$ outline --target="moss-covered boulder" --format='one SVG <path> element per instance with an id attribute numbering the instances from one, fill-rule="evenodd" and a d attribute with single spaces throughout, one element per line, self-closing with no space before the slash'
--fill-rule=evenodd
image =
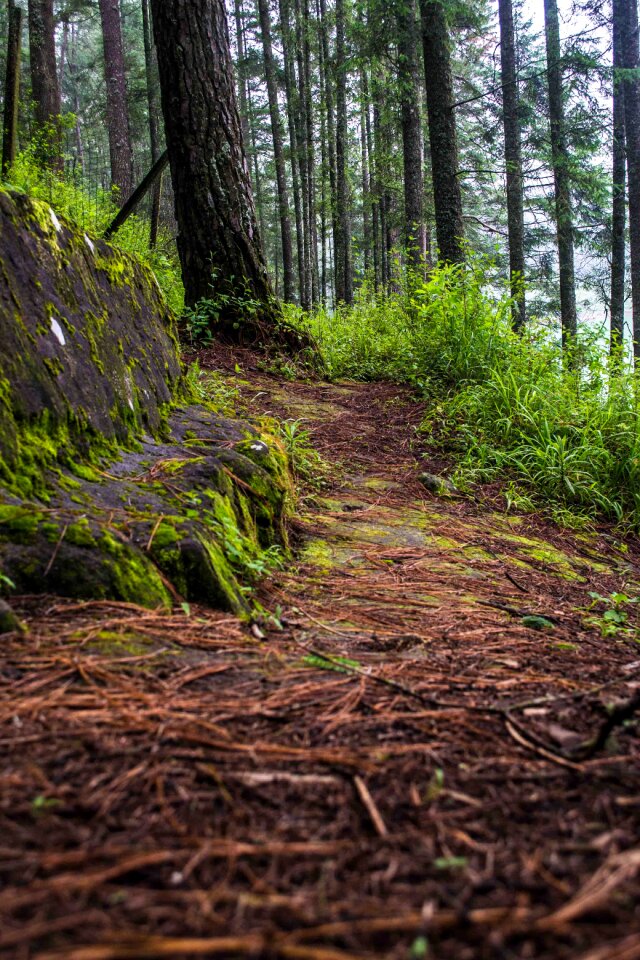
<path id="1" fill-rule="evenodd" d="M 263 436 L 251 423 L 221 417 L 207 406 L 190 404 L 179 358 L 174 321 L 152 274 L 130 257 L 60 220 L 48 206 L 16 193 L 0 192 L 0 572 L 20 591 L 119 599 L 150 606 L 167 605 L 175 600 L 202 600 L 241 612 L 246 608 L 246 578 L 265 568 L 264 553 L 283 538 L 282 521 L 287 483 L 286 462 L 275 438 Z"/>

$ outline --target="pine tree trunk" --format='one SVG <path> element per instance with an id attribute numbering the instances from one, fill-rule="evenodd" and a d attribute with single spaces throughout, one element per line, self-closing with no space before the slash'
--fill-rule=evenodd
<path id="1" fill-rule="evenodd" d="M 367 93 L 366 68 L 362 68 L 360 74 L 361 110 L 360 123 L 362 179 L 362 204 L 364 269 L 365 277 L 369 276 L 372 264 L 371 182 L 370 171 L 370 159 L 367 132 L 369 105 Z"/>
<path id="2" fill-rule="evenodd" d="M 345 9 L 344 0 L 336 0 L 336 137 L 336 169 L 338 232 L 335 239 L 336 259 L 336 301 L 348 304 L 353 303 L 353 285 L 351 239 L 350 195 L 347 171 L 348 136 L 346 90 Z"/>
<path id="3" fill-rule="evenodd" d="M 71 29 L 71 53 L 69 61 L 69 72 L 72 84 L 74 112 L 76 117 L 75 124 L 76 154 L 81 173 L 84 173 L 84 150 L 80 117 L 80 107 L 78 85 L 78 68 L 76 56 L 77 52 L 77 40 L 76 25 L 72 22 Z"/>
<path id="4" fill-rule="evenodd" d="M 243 20 L 242 0 L 234 0 L 234 13 L 236 33 L 236 44 L 237 66 L 236 74 L 240 117 L 243 139 L 246 149 L 248 150 L 250 140 L 249 117 L 246 71 L 246 57 Z"/>
<path id="5" fill-rule="evenodd" d="M 334 73 L 329 46 L 329 32 L 327 22 L 326 0 L 319 0 L 320 12 L 320 38 L 325 74 L 325 85 L 327 141 L 329 176 L 331 224 L 333 245 L 332 256 L 332 300 L 336 302 L 335 286 L 336 282 L 335 240 L 338 232 L 337 202 L 336 165 L 336 142 L 334 98 Z"/>
<path id="6" fill-rule="evenodd" d="M 464 234 L 461 194 L 458 172 L 458 156 L 452 75 L 449 48 L 450 41 L 445 13 L 441 0 L 421 0 L 422 25 L 425 77 L 436 228 L 440 259 L 445 262 L 461 262 L 464 258 L 463 240 Z"/>
<path id="7" fill-rule="evenodd" d="M 297 65 L 297 95 L 295 101 L 295 116 L 297 136 L 301 191 L 303 235 L 304 277 L 304 289 L 301 298 L 301 303 L 305 310 L 312 306 L 311 228 L 311 170 L 309 162 L 309 151 L 307 121 L 308 100 L 306 90 L 306 77 L 304 65 L 304 51 L 302 8 L 300 0 L 295 0 L 294 5 L 295 37 L 295 54 Z"/>
<path id="8" fill-rule="evenodd" d="M 278 313 L 267 272 L 259 234 L 234 85 L 227 21 L 223 0 L 151 0 L 167 143 L 172 175 L 179 232 L 178 241 L 187 304 L 194 305 L 203 298 L 216 300 L 221 310 L 216 332 L 233 340 L 241 340 L 247 332 L 254 338 L 257 332 L 269 335 Z M 254 309 L 247 309 L 247 297 L 260 305 Z"/>
<path id="9" fill-rule="evenodd" d="M 57 68 L 55 42 L 55 23 L 53 9 L 53 0 L 28 0 L 29 40 L 32 94 L 35 106 L 35 118 L 39 133 L 45 136 L 40 150 L 41 160 L 48 165 L 58 169 L 62 168 L 62 149 L 59 121 L 61 110 L 61 99 Z"/>
<path id="10" fill-rule="evenodd" d="M 624 32 L 624 0 L 613 0 L 613 19 L 612 28 L 614 77 L 613 82 L 613 143 L 612 186 L 612 237 L 611 260 L 611 354 L 618 352 L 624 340 L 625 274 L 626 246 L 625 234 L 626 220 L 626 201 L 625 178 L 626 173 L 624 83 L 620 72 L 624 67 L 622 43 Z"/>
<path id="11" fill-rule="evenodd" d="M 625 11 L 623 39 L 622 45 L 625 71 L 635 71 L 625 75 L 624 86 L 624 104 L 629 214 L 629 235 L 633 324 L 634 355 L 637 363 L 640 359 L 640 81 L 638 74 L 640 63 L 638 47 L 638 11 L 637 0 L 627 0 L 622 5 Z"/>
<path id="12" fill-rule="evenodd" d="M 133 158 L 127 107 L 127 86 L 119 0 L 99 0 L 103 37 L 107 108 L 107 122 L 110 152 L 111 178 L 112 186 L 118 189 L 120 203 L 124 202 L 132 191 Z"/>
<path id="13" fill-rule="evenodd" d="M 560 283 L 560 299 L 563 347 L 577 335 L 577 315 L 575 285 L 573 221 L 570 188 L 569 158 L 566 140 L 564 109 L 561 52 L 557 0 L 544 0 L 550 130 L 554 180 Z"/>
<path id="14" fill-rule="evenodd" d="M 293 301 L 294 289 L 292 240 L 287 182 L 283 143 L 283 133 L 278 101 L 276 68 L 273 56 L 269 7 L 268 0 L 258 0 L 258 6 L 262 38 L 265 74 L 267 87 L 276 173 L 283 266 L 284 299 L 288 302 Z"/>
<path id="15" fill-rule="evenodd" d="M 285 87 L 289 136 L 292 183 L 296 229 L 296 243 L 298 274 L 298 290 L 300 303 L 304 306 L 303 302 L 306 283 L 304 252 L 304 233 L 299 164 L 299 153 L 296 124 L 297 102 L 297 94 L 291 47 L 291 39 L 290 14 L 288 0 L 279 0 L 280 18 L 280 29 L 283 52 Z"/>
<path id="16" fill-rule="evenodd" d="M 156 163 L 160 155 L 159 104 L 157 81 L 157 65 L 151 30 L 149 0 L 142 0 L 143 34 L 145 57 L 145 69 L 150 145 L 152 165 Z M 159 227 L 160 210 L 162 183 L 162 174 L 155 183 L 152 194 L 149 246 L 152 250 L 156 246 Z"/>
<path id="17" fill-rule="evenodd" d="M 499 0 L 500 40 L 502 79 L 503 118 L 506 173 L 508 238 L 509 248 L 511 295 L 513 299 L 512 320 L 514 329 L 520 330 L 526 321 L 526 308 L 524 286 L 525 261 L 524 252 L 524 204 L 518 87 L 512 1 L 508 0 Z"/>
<path id="18" fill-rule="evenodd" d="M 307 157 L 309 200 L 309 265 L 311 281 L 311 298 L 312 304 L 317 303 L 319 298 L 318 241 L 317 232 L 317 214 L 314 140 L 315 140 L 310 47 L 310 36 L 311 26 L 309 8 L 309 0 L 303 0 L 303 62 L 304 92 Z"/>
<path id="19" fill-rule="evenodd" d="M 5 177 L 15 161 L 17 154 L 20 89 L 21 48 L 22 28 L 22 10 L 14 4 L 14 0 L 9 1 L 9 21 L 7 51 L 6 74 L 4 94 L 3 144 L 2 163 L 2 176 Z"/>
<path id="20" fill-rule="evenodd" d="M 398 46 L 399 62 L 398 74 L 401 103 L 401 120 L 404 168 L 405 242 L 408 260 L 416 266 L 422 261 L 425 251 L 425 236 L 423 220 L 423 196 L 424 192 L 421 119 L 420 110 L 418 41 L 419 35 L 415 0 L 409 0 L 398 14 L 399 42 Z"/>

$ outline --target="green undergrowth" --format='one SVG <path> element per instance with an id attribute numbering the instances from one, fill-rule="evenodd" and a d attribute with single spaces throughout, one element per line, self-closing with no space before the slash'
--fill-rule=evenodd
<path id="1" fill-rule="evenodd" d="M 34 144 L 20 154 L 7 176 L 5 186 L 25 193 L 34 198 L 47 202 L 58 215 L 66 217 L 94 237 L 101 237 L 120 209 L 117 195 L 110 191 L 98 188 L 79 177 L 59 174 L 37 160 L 38 145 Z M 174 241 L 170 234 L 161 232 L 154 250 L 149 248 L 149 225 L 146 217 L 133 214 L 112 239 L 115 245 L 151 268 L 169 305 L 176 315 L 180 315 L 184 307 L 184 292 L 177 253 Z"/>
<path id="2" fill-rule="evenodd" d="M 532 320 L 521 338 L 512 332 L 510 321 L 512 300 L 493 278 L 490 263 L 470 255 L 466 265 L 446 265 L 433 270 L 428 279 L 411 278 L 394 293 L 381 297 L 365 285 L 352 308 L 339 307 L 332 315 L 322 308 L 307 316 L 296 308 L 289 308 L 289 319 L 310 331 L 320 346 L 327 370 L 333 378 L 386 379 L 412 384 L 430 402 L 422 428 L 432 450 L 439 448 L 456 459 L 456 483 L 464 488 L 476 483 L 502 482 L 508 508 L 528 511 L 545 508 L 562 524 L 575 526 L 602 517 L 637 529 L 640 525 L 640 456 L 639 379 L 621 359 L 614 367 L 595 341 L 583 339 L 563 355 L 554 325 Z"/>

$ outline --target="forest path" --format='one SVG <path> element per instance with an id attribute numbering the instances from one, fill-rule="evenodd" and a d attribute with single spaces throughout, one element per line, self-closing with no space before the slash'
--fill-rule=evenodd
<path id="1" fill-rule="evenodd" d="M 600 728 L 606 703 L 629 696 L 640 675 L 640 649 L 628 635 L 607 638 L 584 622 L 591 592 L 634 591 L 640 572 L 636 547 L 620 550 L 606 533 L 576 537 L 534 518 L 510 518 L 489 503 L 434 497 L 420 484 L 420 407 L 393 385 L 288 383 L 253 371 L 243 392 L 250 409 L 300 421 L 332 468 L 323 489 L 306 497 L 292 531 L 298 560 L 261 587 L 260 600 L 282 623 L 248 631 L 232 618 L 200 608 L 165 616 L 120 604 L 25 600 L 22 612 L 31 616 L 31 638 L 6 641 L 0 750 L 7 755 L 0 784 L 0 870 L 4 870 L 0 954 L 17 958 L 276 957 L 322 960 L 358 958 L 528 958 L 610 960 L 640 957 L 640 747 L 635 726 L 618 729 L 606 749 L 586 761 L 567 759 L 572 747 Z"/>

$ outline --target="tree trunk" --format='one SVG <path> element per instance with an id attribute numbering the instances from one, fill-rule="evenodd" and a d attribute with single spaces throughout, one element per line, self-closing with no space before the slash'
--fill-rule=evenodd
<path id="1" fill-rule="evenodd" d="M 329 175 L 331 223 L 333 247 L 331 260 L 333 264 L 332 275 L 332 301 L 336 302 L 335 286 L 336 282 L 335 241 L 338 231 L 337 205 L 336 164 L 336 140 L 334 98 L 334 74 L 329 47 L 329 32 L 327 20 L 326 0 L 319 0 L 320 14 L 320 42 L 322 51 L 325 75 L 326 118 L 327 130 L 327 144 Z"/>
<path id="2" fill-rule="evenodd" d="M 293 299 L 293 258 L 291 229 L 286 171 L 283 144 L 283 133 L 278 102 L 276 67 L 273 56 L 271 36 L 271 27 L 268 0 L 258 0 L 258 6 L 262 38 L 265 72 L 268 96 L 276 173 L 283 267 L 284 300 L 290 303 Z"/>
<path id="3" fill-rule="evenodd" d="M 306 299 L 307 281 L 304 239 L 305 233 L 303 219 L 301 177 L 299 158 L 300 154 L 297 123 L 298 109 L 298 96 L 292 50 L 293 42 L 290 21 L 290 10 L 288 0 L 279 0 L 281 40 L 282 40 L 290 149 L 295 220 L 296 224 L 296 240 L 298 271 L 299 301 L 305 310 L 309 305 Z"/>
<path id="4" fill-rule="evenodd" d="M 337 109 L 336 138 L 336 167 L 338 232 L 335 239 L 336 261 L 336 301 L 351 304 L 353 300 L 353 285 L 351 239 L 350 195 L 347 170 L 348 140 L 346 89 L 345 11 L 344 0 L 336 0 L 336 105 Z"/>
<path id="5" fill-rule="evenodd" d="M 557 0 L 544 0 L 550 130 L 554 180 L 560 281 L 560 298 L 563 347 L 577 335 L 577 313 L 575 288 L 573 224 L 570 188 L 569 159 L 565 127 L 561 54 Z"/>
<path id="6" fill-rule="evenodd" d="M 625 178 L 626 173 L 624 84 L 620 72 L 624 65 L 622 43 L 624 32 L 624 0 L 613 0 L 613 21 L 612 25 L 613 43 L 613 158 L 612 181 L 612 238 L 611 261 L 611 354 L 619 351 L 624 339 L 625 275 L 626 243 L 625 238 L 626 216 L 626 201 Z"/>
<path id="7" fill-rule="evenodd" d="M 524 325 L 526 318 L 526 310 L 524 286 L 525 259 L 524 254 L 524 210 L 520 120 L 512 0 L 499 0 L 500 40 L 502 79 L 503 119 L 506 169 L 508 235 L 510 268 L 511 295 L 513 299 L 512 322 L 515 330 L 520 330 Z"/>
<path id="8" fill-rule="evenodd" d="M 159 102 L 157 80 L 157 66 L 151 28 L 150 17 L 149 0 L 142 0 L 143 34 L 145 57 L 145 71 L 150 145 L 152 165 L 156 164 L 160 155 Z M 151 249 L 155 248 L 159 229 L 160 208 L 162 184 L 162 172 L 153 186 L 151 209 L 149 244 Z"/>
<path id="9" fill-rule="evenodd" d="M 432 166 L 432 176 L 437 238 L 440 259 L 445 262 L 461 262 L 464 258 L 463 240 L 464 234 L 461 194 L 458 172 L 458 156 L 452 75 L 449 48 L 450 42 L 445 13 L 441 0 L 421 0 L 422 26 L 426 93 Z"/>
<path id="10" fill-rule="evenodd" d="M 232 340 L 239 340 L 248 329 L 255 337 L 256 330 L 271 326 L 278 313 L 268 276 L 260 239 L 235 92 L 226 15 L 223 0 L 152 0 L 152 6 L 166 136 L 172 175 L 179 232 L 178 241 L 187 304 L 192 306 L 202 299 L 216 300 L 220 310 L 217 331 Z M 260 306 L 246 307 L 249 298 Z"/>
<path id="11" fill-rule="evenodd" d="M 110 152 L 111 180 L 113 188 L 117 188 L 120 202 L 124 202 L 131 192 L 133 159 L 127 107 L 127 86 L 119 0 L 99 0 L 102 28 L 107 109 L 106 113 Z"/>
<path id="12" fill-rule="evenodd" d="M 242 132 L 245 147 L 248 151 L 250 139 L 246 70 L 246 57 L 244 33 L 242 4 L 242 0 L 234 0 L 234 13 L 236 33 L 237 77 L 238 98 Z"/>
<path id="13" fill-rule="evenodd" d="M 371 184 L 369 148 L 367 134 L 369 105 L 367 91 L 368 85 L 366 79 L 366 66 L 360 72 L 361 108 L 360 124 L 362 179 L 362 204 L 364 269 L 365 277 L 368 278 L 371 270 L 372 262 Z"/>
<path id="14" fill-rule="evenodd" d="M 6 177 L 9 170 L 14 164 L 17 153 L 20 86 L 21 49 L 22 27 L 22 10 L 14 4 L 14 0 L 9 0 L 9 21 L 5 88 L 4 89 L 4 116 L 2 170 L 2 176 Z"/>
<path id="15" fill-rule="evenodd" d="M 418 33 L 417 13 L 415 0 L 409 0 L 398 12 L 399 42 L 398 46 L 399 62 L 398 76 L 400 89 L 402 138 L 404 171 L 405 243 L 408 260 L 416 266 L 420 264 L 425 254 L 425 235 L 423 219 L 423 165 L 419 83 Z"/>
<path id="16" fill-rule="evenodd" d="M 638 15 L 637 0 L 627 0 L 621 5 L 625 13 L 623 28 L 623 41 L 622 45 L 625 71 L 634 71 L 633 75 L 625 73 L 624 88 L 624 103 L 629 213 L 629 235 L 633 324 L 634 355 L 637 363 L 640 358 L 640 91 L 638 37 Z"/>
<path id="17" fill-rule="evenodd" d="M 35 118 L 39 133 L 43 138 L 39 152 L 42 162 L 61 170 L 63 162 L 59 118 L 61 111 L 61 99 L 57 68 L 55 42 L 55 23 L 53 9 L 53 0 L 28 0 L 29 40 L 32 94 L 35 105 Z"/>
<path id="18" fill-rule="evenodd" d="M 71 43 L 70 47 L 71 53 L 68 64 L 73 94 L 73 103 L 76 120 L 75 121 L 76 154 L 81 173 L 84 174 L 84 151 L 80 118 L 80 108 L 78 86 L 78 67 L 76 58 L 77 50 L 77 39 L 76 26 L 73 22 L 71 25 Z"/>

